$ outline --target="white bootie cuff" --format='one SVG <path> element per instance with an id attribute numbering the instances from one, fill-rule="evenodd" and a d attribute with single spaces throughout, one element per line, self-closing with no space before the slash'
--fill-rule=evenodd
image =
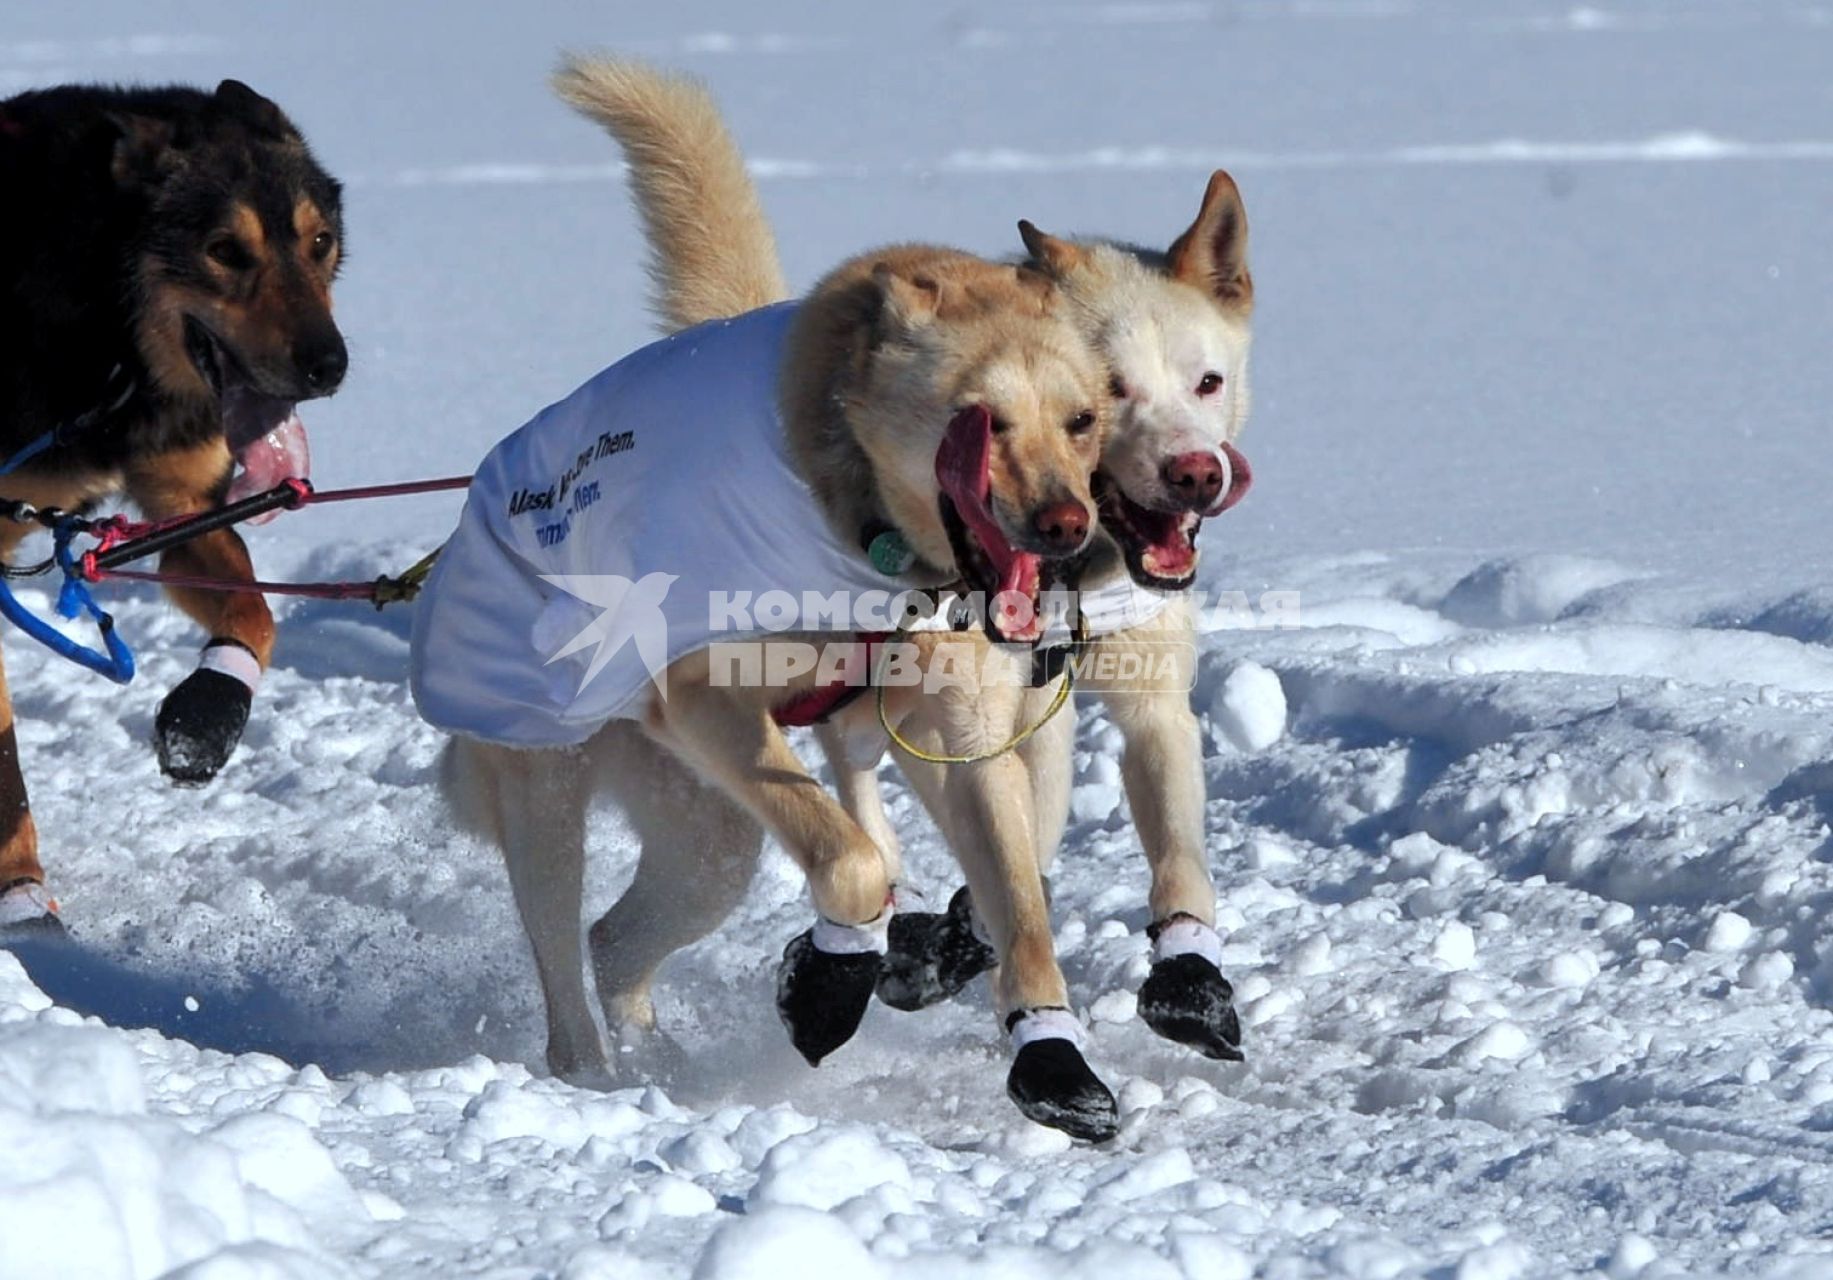
<path id="1" fill-rule="evenodd" d="M 1221 938 L 1213 928 L 1191 917 L 1179 916 L 1166 921 L 1157 928 L 1152 947 L 1152 959 L 1155 963 L 1185 954 L 1197 954 L 1221 969 Z"/>
<path id="2" fill-rule="evenodd" d="M 262 678 L 261 665 L 252 652 L 236 642 L 221 642 L 208 645 L 202 652 L 197 669 L 215 671 L 235 678 L 247 687 L 251 694 L 257 692 Z"/>
<path id="3" fill-rule="evenodd" d="M 38 920 L 45 917 L 57 917 L 58 905 L 43 884 L 33 881 L 24 881 L 0 893 L 0 927 L 22 924 Z"/>
<path id="4" fill-rule="evenodd" d="M 874 919 L 858 925 L 841 924 L 819 916 L 812 930 L 812 943 L 817 950 L 831 955 L 886 954 L 888 950 L 888 929 L 895 910 L 889 905 Z"/>
<path id="5" fill-rule="evenodd" d="M 1054 1039 L 1066 1039 L 1080 1049 L 1083 1042 L 1083 1029 L 1075 1015 L 1067 1009 L 1047 1008 L 1022 1011 L 1010 1024 L 1009 1033 L 1015 1053 L 1037 1040 Z"/>

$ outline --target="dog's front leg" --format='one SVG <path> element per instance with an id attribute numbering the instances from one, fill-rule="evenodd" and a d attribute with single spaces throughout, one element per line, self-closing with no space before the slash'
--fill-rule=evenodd
<path id="1" fill-rule="evenodd" d="M 1190 708 L 1188 692 L 1195 663 L 1194 638 L 1185 609 L 1176 604 L 1153 625 L 1117 633 L 1101 642 L 1103 648 L 1134 651 L 1142 660 L 1128 666 L 1148 673 L 1136 688 L 1109 690 L 1104 699 L 1125 740 L 1121 776 L 1151 870 L 1152 969 L 1139 994 L 1139 1015 L 1156 1033 L 1217 1059 L 1240 1060 L 1241 1030 L 1232 1003 L 1232 988 L 1221 972 L 1221 941 L 1214 928 L 1215 896 L 1204 841 L 1206 794 L 1200 726 Z"/>
<path id="2" fill-rule="evenodd" d="M 1067 987 L 1055 959 L 1049 908 L 1036 855 L 1028 776 L 1021 758 L 1010 754 L 990 761 L 949 767 L 943 781 L 944 803 L 952 818 L 953 841 L 975 905 L 1000 963 L 993 982 L 996 1008 L 1003 1018 L 1021 1009 L 1068 1007 Z"/>
<path id="3" fill-rule="evenodd" d="M 1032 785 L 1023 755 L 1014 750 L 971 763 L 945 765 L 906 756 L 899 763 L 946 835 L 966 877 L 976 912 L 1000 961 L 994 984 L 995 1005 L 1002 1019 L 1019 1009 L 1067 1006 L 1066 985 L 1057 966 L 1037 847 L 1037 819 Z M 918 641 L 932 648 L 925 670 L 976 670 L 982 675 L 978 682 L 937 681 L 925 697 L 915 701 L 900 729 L 920 749 L 948 756 L 980 756 L 1007 744 L 1048 701 L 1030 698 L 1017 673 L 1007 669 L 1016 660 L 968 634 Z M 964 659 L 957 651 L 970 647 L 973 655 Z"/>
<path id="4" fill-rule="evenodd" d="M 177 782 L 197 784 L 209 781 L 224 766 L 240 739 L 260 677 L 271 657 L 275 634 L 272 615 L 264 599 L 257 594 L 172 587 L 169 592 L 174 602 L 205 629 L 208 637 L 198 669 L 172 690 L 161 706 L 155 725 L 155 743 L 163 770 Z M 148 517 L 158 520 L 201 512 L 221 503 L 233 466 L 225 442 L 220 439 L 135 462 L 126 473 L 128 496 Z M 242 538 L 231 529 L 223 529 L 201 535 L 166 552 L 160 564 L 167 572 L 244 582 L 254 581 L 252 562 Z"/>
<path id="5" fill-rule="evenodd" d="M 38 856 L 37 836 L 19 760 L 15 723 L 5 680 L 4 665 L 0 662 L 0 940 L 11 940 L 28 932 L 61 932 L 53 903 L 43 887 L 44 872 Z"/>
<path id="6" fill-rule="evenodd" d="M 1154 922 L 1182 915 L 1213 926 L 1215 898 L 1204 840 L 1206 795 L 1201 730 L 1189 702 L 1195 667 L 1194 637 L 1184 605 L 1175 602 L 1152 623 L 1118 632 L 1097 641 L 1096 661 L 1107 655 L 1135 659 L 1111 665 L 1143 673 L 1135 683 L 1102 691 L 1107 710 L 1121 732 L 1124 748 L 1121 763 L 1123 783 L 1152 875 L 1150 905 Z"/>
<path id="7" fill-rule="evenodd" d="M 1081 1057 L 1082 1027 L 1070 1010 L 1066 984 L 1056 959 L 1038 843 L 1040 819 L 1026 759 L 1017 751 L 969 764 L 941 765 L 909 759 L 903 763 L 907 775 L 945 831 L 966 876 L 973 909 L 997 960 L 992 984 L 996 1008 L 1016 1050 L 1007 1083 L 1009 1095 L 1029 1118 L 1087 1140 L 1106 1141 L 1119 1131 L 1116 1099 Z M 1013 681 L 990 680 L 980 688 L 944 687 L 920 704 L 906 722 L 908 738 L 925 749 L 958 756 L 978 755 L 1007 742 L 1045 711 L 1050 699 L 1044 691 L 1025 692 Z M 943 920 L 947 926 L 969 913 L 959 896 Z M 992 675 L 1005 656 L 989 653 L 977 666 Z M 947 643 L 971 643 L 963 637 L 952 637 Z"/>
<path id="8" fill-rule="evenodd" d="M 669 697 L 658 709 L 660 735 L 674 748 L 770 830 L 804 871 L 819 918 L 814 927 L 789 942 L 778 976 L 777 1008 L 796 1048 L 813 1065 L 851 1038 L 862 1020 L 877 978 L 891 912 L 889 875 L 878 846 L 803 766 L 756 690 L 718 689 L 696 680 L 678 678 L 679 664 L 669 672 Z"/>

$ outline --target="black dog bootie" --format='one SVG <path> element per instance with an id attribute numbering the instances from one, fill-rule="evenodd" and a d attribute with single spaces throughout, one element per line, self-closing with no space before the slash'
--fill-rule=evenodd
<path id="1" fill-rule="evenodd" d="M 1232 988 L 1219 969 L 1220 941 L 1213 929 L 1190 916 L 1178 915 L 1153 925 L 1149 931 L 1154 943 L 1154 963 L 1138 997 L 1138 1015 L 1157 1035 L 1195 1049 L 1213 1060 L 1242 1061 L 1240 1023 L 1232 1004 Z"/>
<path id="2" fill-rule="evenodd" d="M 837 925 L 824 919 L 788 943 L 778 969 L 777 1006 L 779 1016 L 798 1052 L 813 1066 L 853 1038 L 869 1006 L 880 972 L 888 919 L 884 916 L 860 926 Z"/>
<path id="3" fill-rule="evenodd" d="M 939 913 L 915 912 L 898 914 L 891 922 L 888 935 L 889 949 L 875 987 L 879 1000 L 900 1011 L 915 1011 L 944 1001 L 964 989 L 972 979 L 996 966 L 998 954 L 975 933 L 971 899 L 965 886 L 954 894 L 946 911 Z"/>
<path id="4" fill-rule="evenodd" d="M 166 696 L 155 720 L 155 746 L 162 771 L 178 783 L 203 784 L 214 778 L 232 754 L 248 721 L 254 689 L 260 678 L 260 665 L 249 650 L 234 641 L 213 641 L 205 650 L 201 665 Z"/>
<path id="5" fill-rule="evenodd" d="M 1007 1082 L 1008 1094 L 1024 1115 L 1033 1122 L 1065 1132 L 1075 1139 L 1096 1143 L 1112 1140 L 1119 1132 L 1118 1108 L 1113 1094 L 1089 1068 L 1078 1047 L 1081 1025 L 1064 1009 L 1039 1009 L 1014 1012 L 1007 1025 L 1017 1051 Z"/>

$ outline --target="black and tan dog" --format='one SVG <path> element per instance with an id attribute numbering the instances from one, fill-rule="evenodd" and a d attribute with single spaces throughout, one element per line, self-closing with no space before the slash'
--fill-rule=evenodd
<path id="1" fill-rule="evenodd" d="M 340 189 L 278 106 L 237 81 L 224 81 L 216 91 L 59 86 L 0 101 L 0 465 L 54 430 L 62 433 L 55 445 L 0 479 L 0 498 L 74 510 L 120 490 L 151 519 L 202 511 L 225 500 L 239 458 L 258 483 L 304 471 L 304 438 L 293 405 L 337 390 L 347 367 L 346 347 L 331 314 L 331 287 L 343 249 Z M 181 783 L 208 781 L 233 751 L 274 641 L 273 619 L 259 595 L 176 590 L 172 597 L 211 637 L 199 668 L 167 696 L 155 723 L 162 769 Z M 0 674 L 0 930 L 57 926 L 20 770 L 10 703 Z M 224 529 L 168 552 L 164 567 L 185 574 L 253 580 L 243 540 Z M 11 561 L 29 527 L 10 522 L 0 530 L 0 560 Z"/>

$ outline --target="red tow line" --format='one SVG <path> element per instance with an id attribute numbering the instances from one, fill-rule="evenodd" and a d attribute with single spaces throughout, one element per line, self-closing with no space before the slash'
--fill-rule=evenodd
<path id="1" fill-rule="evenodd" d="M 129 570 L 118 567 L 168 550 L 214 530 L 232 526 L 272 510 L 463 489 L 470 485 L 472 477 L 466 476 L 319 491 L 302 479 L 289 479 L 267 491 L 222 508 L 153 522 L 135 522 L 118 517 L 95 524 L 98 545 L 75 560 L 78 577 L 92 584 L 109 578 L 228 593 L 290 595 L 334 600 L 365 599 L 381 604 L 411 598 L 412 590 L 431 562 L 431 556 L 398 577 L 384 576 L 371 581 L 288 583 L 231 579 L 157 571 Z"/>

